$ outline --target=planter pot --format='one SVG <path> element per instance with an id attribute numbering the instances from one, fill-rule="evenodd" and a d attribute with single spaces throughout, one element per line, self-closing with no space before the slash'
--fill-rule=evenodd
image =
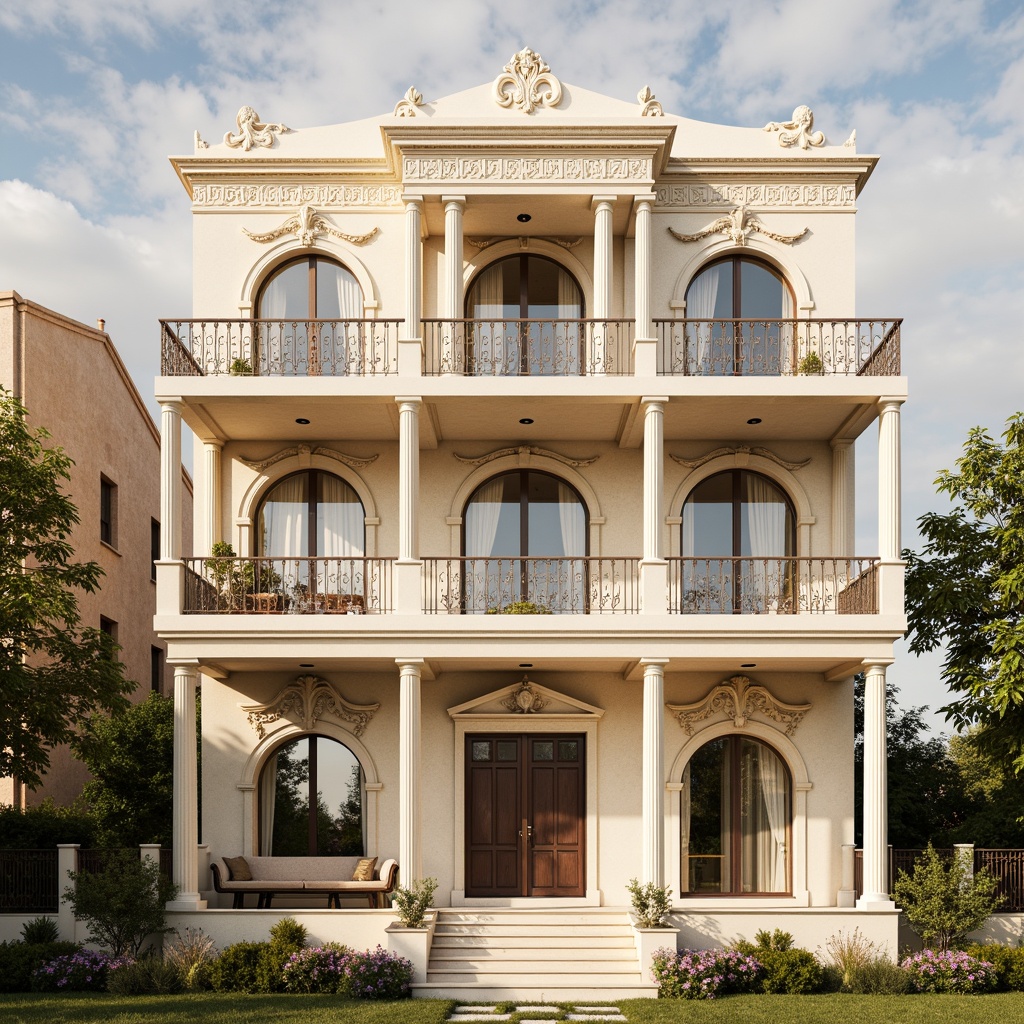
<path id="1" fill-rule="evenodd" d="M 436 920 L 436 914 L 428 914 L 422 928 L 406 928 L 397 923 L 386 926 L 388 952 L 405 957 L 413 963 L 413 984 L 426 983 L 429 954 Z"/>

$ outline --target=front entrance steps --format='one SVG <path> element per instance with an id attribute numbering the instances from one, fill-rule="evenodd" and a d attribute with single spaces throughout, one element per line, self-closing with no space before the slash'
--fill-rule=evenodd
<path id="1" fill-rule="evenodd" d="M 425 981 L 412 985 L 415 996 L 478 1002 L 482 1000 L 537 1002 L 598 1001 L 657 996 L 657 986 L 642 972 L 632 926 L 625 909 L 594 908 L 552 909 L 438 908 Z"/>

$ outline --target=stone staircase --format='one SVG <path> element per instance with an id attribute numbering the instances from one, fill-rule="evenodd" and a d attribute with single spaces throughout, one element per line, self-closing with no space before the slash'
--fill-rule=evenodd
<path id="1" fill-rule="evenodd" d="M 413 983 L 414 996 L 474 1000 L 564 1001 L 575 1000 L 598 1001 L 657 996 L 657 986 L 642 973 L 633 932 L 626 910 L 598 908 L 553 909 L 439 908 L 437 914 L 426 974 L 426 982 Z"/>

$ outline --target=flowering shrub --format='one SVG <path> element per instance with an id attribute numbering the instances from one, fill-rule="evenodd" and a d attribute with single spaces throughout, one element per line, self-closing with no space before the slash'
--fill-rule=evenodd
<path id="1" fill-rule="evenodd" d="M 32 987 L 34 991 L 45 992 L 90 991 L 106 991 L 108 972 L 134 961 L 126 957 L 115 958 L 109 954 L 82 948 L 74 953 L 58 957 L 38 967 L 32 974 Z"/>
<path id="2" fill-rule="evenodd" d="M 937 952 L 928 948 L 904 959 L 900 965 L 910 976 L 913 990 L 919 992 L 979 993 L 994 987 L 995 975 L 991 963 L 977 959 L 962 951 L 951 951 Z"/>
<path id="3" fill-rule="evenodd" d="M 725 994 L 755 991 L 762 966 L 751 956 L 729 950 L 680 950 L 661 948 L 653 954 L 652 974 L 660 986 L 660 997 L 700 999 L 712 999 Z"/>
<path id="4" fill-rule="evenodd" d="M 378 945 L 375 950 L 358 951 L 350 950 L 342 958 L 343 983 L 339 987 L 339 992 L 355 998 L 374 999 L 397 999 L 409 997 L 413 970 L 412 963 L 407 959 L 388 952 Z"/>
<path id="5" fill-rule="evenodd" d="M 285 991 L 290 992 L 313 993 L 337 993 L 343 985 L 344 971 L 348 948 L 340 944 L 330 943 L 320 947 L 308 947 L 290 955 L 283 969 Z"/>

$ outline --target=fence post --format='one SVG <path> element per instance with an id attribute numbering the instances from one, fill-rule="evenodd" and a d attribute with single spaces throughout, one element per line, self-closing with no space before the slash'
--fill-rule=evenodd
<path id="1" fill-rule="evenodd" d="M 954 844 L 954 855 L 963 868 L 965 873 L 964 885 L 969 888 L 972 883 L 974 878 L 974 843 L 964 844 Z"/>
<path id="2" fill-rule="evenodd" d="M 855 844 L 843 844 L 841 848 L 841 878 L 840 887 L 837 897 L 837 907 L 854 907 L 856 903 L 855 864 Z"/>
<path id="3" fill-rule="evenodd" d="M 65 887 L 70 885 L 69 873 L 77 871 L 78 867 L 78 856 L 79 844 L 58 844 L 58 906 L 57 921 L 59 933 L 59 938 L 63 941 L 75 941 L 75 917 L 70 903 L 65 900 L 64 893 Z"/>

